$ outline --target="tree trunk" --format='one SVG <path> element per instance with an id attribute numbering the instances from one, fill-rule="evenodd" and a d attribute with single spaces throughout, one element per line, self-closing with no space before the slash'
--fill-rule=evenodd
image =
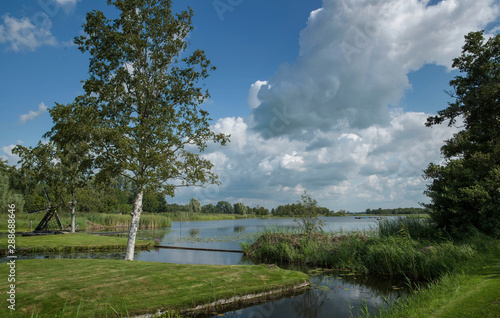
<path id="1" fill-rule="evenodd" d="M 136 236 L 139 225 L 140 216 L 142 211 L 143 191 L 141 188 L 137 193 L 134 204 L 134 209 L 132 217 L 127 245 L 126 251 L 125 260 L 133 260 L 134 256 L 134 253 Z"/>
<path id="2" fill-rule="evenodd" d="M 76 202 L 74 198 L 73 197 L 73 201 L 71 203 L 71 233 L 75 233 L 75 229 L 76 211 Z"/>

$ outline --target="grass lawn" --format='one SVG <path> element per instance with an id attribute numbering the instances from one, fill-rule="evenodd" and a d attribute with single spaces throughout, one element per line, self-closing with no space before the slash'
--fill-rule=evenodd
<path id="1" fill-rule="evenodd" d="M 124 237 L 108 236 L 93 235 L 81 233 L 76 233 L 74 234 L 44 235 L 42 236 L 30 236 L 24 237 L 20 236 L 16 236 L 16 250 L 26 252 L 58 252 L 91 251 L 97 251 L 119 249 L 125 250 L 128 238 Z M 154 242 L 136 240 L 136 249 L 145 249 L 154 247 Z M 3 248 L 7 248 L 7 237 L 2 237 L 2 244 Z"/>
<path id="2" fill-rule="evenodd" d="M 419 290 L 405 301 L 376 316 L 381 318 L 396 317 L 406 317 L 411 318 L 415 317 L 430 318 L 496 318 L 500 317 L 500 252 L 497 251 L 496 255 L 489 261 L 487 265 L 472 273 L 450 274 L 445 276 L 427 288 L 423 288 Z"/>
<path id="3" fill-rule="evenodd" d="M 309 280 L 308 276 L 302 273 L 280 269 L 276 267 L 256 266 L 231 266 L 185 265 L 134 261 L 71 259 L 45 259 L 41 260 L 22 260 L 16 262 L 16 309 L 12 317 L 31 317 L 33 313 L 38 313 L 38 317 L 53 316 L 66 317 L 116 317 L 116 312 L 124 316 L 145 313 L 153 313 L 158 310 L 191 308 L 196 305 L 209 303 L 216 300 L 277 289 L 283 287 L 291 287 Z M 6 296 L 1 298 L 0 317 L 10 317 L 11 313 L 7 306 Z M 0 277 L 8 277 L 8 265 L 0 266 Z"/>

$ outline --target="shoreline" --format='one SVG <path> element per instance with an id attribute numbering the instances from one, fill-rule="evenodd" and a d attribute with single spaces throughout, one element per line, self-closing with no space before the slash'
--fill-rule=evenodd
<path id="1" fill-rule="evenodd" d="M 96 316 L 103 316 L 112 312 L 129 317 L 153 317 L 160 312 L 166 313 L 211 310 L 260 300 L 264 301 L 269 297 L 281 297 L 289 292 L 298 292 L 310 285 L 310 277 L 305 273 L 260 265 L 193 265 L 135 261 L 89 259 L 38 259 L 17 261 L 16 294 L 18 300 L 15 316 L 56 316 L 63 312 L 67 316 L 78 312 L 81 317 Z M 3 305 L 0 309 L 0 316 L 9 316 L 9 310 Z M 0 274 L 5 276 L 9 269 L 0 266 Z"/>

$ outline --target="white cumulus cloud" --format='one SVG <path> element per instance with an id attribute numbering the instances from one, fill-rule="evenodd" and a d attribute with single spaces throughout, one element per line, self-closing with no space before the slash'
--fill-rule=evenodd
<path id="1" fill-rule="evenodd" d="M 41 116 L 41 115 L 47 111 L 48 107 L 42 102 L 43 103 L 40 103 L 37 110 L 35 111 L 32 110 L 25 114 L 20 115 L 19 119 L 20 123 L 25 124 L 26 122 L 34 119 Z"/>
<path id="2" fill-rule="evenodd" d="M 300 34 L 300 52 L 295 62 L 281 65 L 273 76 L 260 86 L 259 93 L 254 92 L 262 81 L 255 83 L 250 90 L 249 97 L 254 122 L 254 129 L 269 137 L 286 134 L 301 138 L 303 130 L 319 129 L 325 131 L 347 126 L 354 128 L 366 128 L 372 125 L 389 125 L 391 107 L 397 107 L 406 90 L 411 87 L 407 75 L 428 63 L 433 63 L 451 68 L 452 59 L 460 54 L 466 33 L 482 29 L 499 16 L 499 6 L 494 0 L 444 0 L 433 6 L 428 6 L 428 1 L 410 0 L 324 0 L 322 8 L 311 13 L 306 27 Z M 255 100 L 258 95 L 258 108 Z"/>
<path id="3" fill-rule="evenodd" d="M 51 31 L 52 23 L 45 13 L 43 13 L 44 18 L 43 20 L 43 24 L 36 26 L 30 18 L 17 19 L 6 14 L 2 16 L 3 23 L 0 26 L 0 43 L 4 43 L 8 45 L 8 50 L 19 51 L 27 50 L 32 51 L 43 45 L 49 45 L 53 46 L 57 44 L 57 42 Z"/>
<path id="4" fill-rule="evenodd" d="M 426 185 L 421 172 L 430 162 L 441 163 L 440 147 L 459 130 L 445 125 L 425 127 L 426 119 L 430 114 L 400 110 L 398 103 L 411 86 L 408 74 L 430 63 L 444 66 L 450 70 L 453 57 L 459 57 L 466 33 L 484 28 L 498 17 L 500 11 L 497 2 L 492 0 L 443 0 L 434 5 L 424 0 L 323 0 L 323 7 L 310 13 L 306 28 L 300 34 L 300 51 L 295 62 L 281 65 L 270 79 L 255 82 L 250 88 L 247 101 L 252 113 L 249 118 L 222 118 L 213 127 L 215 131 L 231 134 L 232 142 L 226 147 L 209 147 L 206 152 L 213 155 L 217 173 L 221 176 L 222 186 L 205 189 L 187 189 L 180 191 L 176 197 L 186 202 L 193 196 L 205 203 L 224 200 L 271 207 L 297 201 L 303 190 L 307 190 L 322 205 L 334 209 L 360 211 L 368 208 L 417 206 L 428 199 L 423 195 Z"/>

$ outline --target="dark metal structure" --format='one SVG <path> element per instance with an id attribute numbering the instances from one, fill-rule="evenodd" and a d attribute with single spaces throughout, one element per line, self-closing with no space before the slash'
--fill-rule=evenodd
<path id="1" fill-rule="evenodd" d="M 56 209 L 63 205 L 53 206 L 44 188 L 45 195 L 48 202 L 48 207 L 40 210 L 29 212 L 26 214 L 33 214 L 41 212 L 46 212 L 44 216 L 33 232 L 29 233 L 25 233 L 22 235 L 36 235 L 55 234 L 59 234 L 63 232 L 63 227 Z"/>

